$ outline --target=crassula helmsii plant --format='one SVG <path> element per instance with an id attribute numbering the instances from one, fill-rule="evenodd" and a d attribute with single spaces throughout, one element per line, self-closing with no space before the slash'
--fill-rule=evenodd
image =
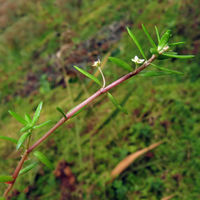
<path id="1" fill-rule="evenodd" d="M 71 118 L 77 115 L 82 109 L 99 96 L 107 92 L 108 97 L 117 108 L 123 112 L 127 113 L 126 109 L 122 107 L 114 97 L 108 91 L 118 85 L 132 77 L 138 74 L 145 76 L 153 76 L 166 75 L 177 74 L 181 75 L 183 73 L 163 67 L 158 66 L 153 63 L 156 59 L 160 60 L 172 58 L 182 59 L 186 59 L 193 58 L 193 55 L 178 55 L 172 48 L 185 42 L 170 43 L 169 41 L 171 37 L 171 31 L 167 30 L 161 37 L 156 26 L 155 30 L 157 38 L 157 42 L 154 41 L 148 32 L 144 25 L 141 26 L 146 36 L 149 41 L 151 46 L 150 51 L 151 54 L 150 58 L 147 58 L 141 46 L 135 36 L 129 28 L 127 28 L 128 34 L 139 50 L 142 58 L 139 58 L 136 54 L 131 60 L 134 64 L 134 68 L 125 61 L 115 57 L 109 57 L 109 60 L 118 66 L 123 68 L 130 72 L 117 80 L 106 86 L 106 80 L 103 73 L 101 69 L 101 62 L 99 59 L 92 65 L 99 70 L 102 78 L 102 82 L 97 78 L 91 74 L 81 68 L 74 66 L 76 70 L 83 74 L 92 80 L 100 86 L 99 90 L 81 103 L 65 114 L 61 108 L 57 107 L 57 109 L 63 116 L 58 122 L 39 139 L 34 143 L 32 143 L 31 136 L 35 129 L 38 129 L 48 124 L 51 121 L 47 121 L 41 124 L 37 124 L 42 108 L 43 102 L 39 103 L 39 104 L 32 119 L 29 114 L 25 114 L 24 118 L 19 115 L 13 111 L 8 111 L 17 121 L 23 125 L 20 131 L 21 135 L 18 140 L 8 137 L 4 136 L 0 136 L 0 138 L 14 143 L 17 150 L 21 149 L 23 153 L 19 162 L 12 175 L 0 175 L 0 182 L 3 182 L 8 185 L 7 189 L 4 192 L 2 199 L 6 199 L 9 193 L 12 189 L 18 177 L 19 176 L 29 171 L 38 165 L 38 162 L 39 161 L 48 167 L 48 168 L 53 169 L 53 165 L 43 153 L 39 151 L 36 151 L 36 148 L 45 140 L 59 127 L 65 122 Z M 31 153 L 33 153 L 33 155 L 38 161 L 33 161 L 32 163 L 27 166 L 23 167 L 26 160 L 27 160 Z M 149 71 L 145 69 L 150 66 L 155 69 Z"/>

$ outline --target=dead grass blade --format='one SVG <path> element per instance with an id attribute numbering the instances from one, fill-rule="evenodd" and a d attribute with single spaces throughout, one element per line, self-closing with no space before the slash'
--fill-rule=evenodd
<path id="1" fill-rule="evenodd" d="M 157 147 L 164 142 L 162 141 L 155 143 L 151 145 L 150 146 L 136 152 L 132 154 L 131 154 L 124 159 L 112 170 L 111 175 L 112 181 L 119 175 L 137 159 L 137 158 Z"/>
<path id="2" fill-rule="evenodd" d="M 175 195 L 176 194 L 172 194 L 172 195 L 165 197 L 164 197 L 160 200 L 168 200 L 172 199 Z"/>

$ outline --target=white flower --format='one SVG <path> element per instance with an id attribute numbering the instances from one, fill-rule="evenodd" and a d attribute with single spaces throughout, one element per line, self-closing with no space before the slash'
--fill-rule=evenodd
<path id="1" fill-rule="evenodd" d="M 98 59 L 98 60 L 94 62 L 92 66 L 95 67 L 100 67 L 101 63 L 100 59 Z"/>
<path id="2" fill-rule="evenodd" d="M 131 61 L 137 64 L 142 64 L 145 60 L 144 59 L 140 59 L 136 56 L 132 59 L 131 60 Z"/>

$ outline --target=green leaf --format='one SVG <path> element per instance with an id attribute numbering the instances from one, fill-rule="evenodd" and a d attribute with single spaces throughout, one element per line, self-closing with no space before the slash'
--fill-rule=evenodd
<path id="1" fill-rule="evenodd" d="M 74 66 L 74 68 L 86 76 L 91 79 L 99 85 L 101 86 L 101 82 L 93 75 L 82 69 L 76 66 Z"/>
<path id="2" fill-rule="evenodd" d="M 124 61 L 118 58 L 113 57 L 109 57 L 109 60 L 118 66 L 122 67 L 122 68 L 131 72 L 132 71 L 133 71 L 132 67 L 127 63 Z"/>
<path id="3" fill-rule="evenodd" d="M 20 169 L 19 175 L 20 175 L 24 174 L 28 172 L 32 169 L 36 167 L 38 163 L 37 162 L 33 162 L 35 163 L 32 163 L 21 170 Z"/>
<path id="4" fill-rule="evenodd" d="M 0 200 L 7 200 L 3 197 L 0 197 Z"/>
<path id="5" fill-rule="evenodd" d="M 157 49 L 158 48 L 150 48 L 150 52 L 153 54 L 158 55 L 159 53 Z"/>
<path id="6" fill-rule="evenodd" d="M 108 97 L 111 101 L 116 107 L 116 108 L 125 113 L 128 114 L 127 110 L 121 106 L 113 96 L 108 92 L 107 93 Z"/>
<path id="7" fill-rule="evenodd" d="M 63 110 L 59 107 L 56 107 L 57 110 L 62 114 L 65 119 L 68 119 L 65 114 Z"/>
<path id="8" fill-rule="evenodd" d="M 38 105 L 36 110 L 32 121 L 32 125 L 34 125 L 38 120 L 39 119 L 41 110 L 42 110 L 43 102 L 40 102 L 39 105 Z"/>
<path id="9" fill-rule="evenodd" d="M 85 108 L 85 106 L 82 108 L 74 114 L 71 118 L 73 118 L 83 111 Z M 69 110 L 67 114 L 71 112 L 75 107 L 71 109 L 70 108 L 70 112 Z"/>
<path id="10" fill-rule="evenodd" d="M 119 105 L 117 101 L 111 94 L 112 93 L 107 92 L 109 93 L 107 93 L 108 97 L 114 105 L 115 105 L 118 109 L 120 105 Z"/>
<path id="11" fill-rule="evenodd" d="M 167 30 L 163 35 L 158 45 L 158 51 L 162 50 L 168 43 L 169 39 L 171 36 L 171 30 Z"/>
<path id="12" fill-rule="evenodd" d="M 156 35 L 157 37 L 158 43 L 160 43 L 160 37 L 159 32 L 157 28 L 157 26 L 155 26 Z"/>
<path id="13" fill-rule="evenodd" d="M 34 154 L 38 159 L 38 160 L 48 167 L 48 168 L 53 169 L 54 169 L 53 165 L 44 154 L 39 151 L 35 151 Z"/>
<path id="14" fill-rule="evenodd" d="M 82 108 L 74 114 L 71 118 L 73 118 L 83 111 L 85 107 L 85 106 Z"/>
<path id="15" fill-rule="evenodd" d="M 147 30 L 145 26 L 142 24 L 142 28 L 147 37 L 149 41 L 152 46 L 152 47 L 157 48 L 156 44 L 155 43 L 150 35 Z"/>
<path id="16" fill-rule="evenodd" d="M 28 125 L 20 129 L 21 134 L 23 132 L 25 132 L 32 129 L 34 127 L 32 125 L 28 124 Z"/>
<path id="17" fill-rule="evenodd" d="M 31 123 L 32 121 L 31 117 L 29 116 L 31 115 L 25 114 L 25 119 L 27 123 Z"/>
<path id="18" fill-rule="evenodd" d="M 32 132 L 27 132 L 23 134 L 19 139 L 17 143 L 16 149 L 18 150 L 27 138 L 31 133 Z"/>
<path id="19" fill-rule="evenodd" d="M 168 72 L 164 72 L 152 71 L 146 71 L 148 72 L 143 72 L 138 75 L 145 77 L 159 76 L 167 75 L 171 75 L 172 74 Z"/>
<path id="20" fill-rule="evenodd" d="M 146 60 L 146 57 L 140 45 L 135 36 L 127 26 L 127 30 L 130 36 L 138 48 L 140 52 L 144 59 L 145 58 Z"/>
<path id="21" fill-rule="evenodd" d="M 166 53 L 162 53 L 162 55 L 172 58 L 186 59 L 194 58 L 196 56 L 192 55 L 178 55 Z"/>
<path id="22" fill-rule="evenodd" d="M 13 181 L 13 177 L 12 176 L 4 175 L 0 175 L 0 182 L 9 182 Z"/>
<path id="23" fill-rule="evenodd" d="M 170 46 L 174 46 L 178 45 L 185 44 L 185 42 L 175 42 L 177 43 L 172 43 L 168 45 Z"/>
<path id="24" fill-rule="evenodd" d="M 5 136 L 0 136 L 0 140 L 1 139 L 12 142 L 12 143 L 17 144 L 17 140 L 13 138 Z"/>
<path id="25" fill-rule="evenodd" d="M 49 120 L 47 121 L 35 126 L 33 126 L 33 129 L 37 129 L 45 126 L 51 122 L 51 120 Z"/>
<path id="26" fill-rule="evenodd" d="M 168 50 L 167 54 L 175 55 L 179 54 L 177 52 L 169 51 Z"/>
<path id="27" fill-rule="evenodd" d="M 8 111 L 10 115 L 11 114 L 16 120 L 25 125 L 27 124 L 26 120 L 24 120 L 21 116 L 14 112 L 10 110 Z"/>
<path id="28" fill-rule="evenodd" d="M 168 68 L 158 66 L 152 63 L 150 64 L 152 65 L 156 68 L 162 71 L 164 71 L 175 74 L 182 75 L 183 75 L 183 73 L 178 71 L 167 69 Z"/>
<path id="29" fill-rule="evenodd" d="M 163 53 L 161 54 L 156 55 L 158 56 L 157 59 L 160 60 L 169 59 L 169 57 L 162 54 L 165 54 Z M 169 53 L 167 54 L 173 55 L 177 55 L 177 52 L 173 52 L 171 51 L 166 53 Z"/>

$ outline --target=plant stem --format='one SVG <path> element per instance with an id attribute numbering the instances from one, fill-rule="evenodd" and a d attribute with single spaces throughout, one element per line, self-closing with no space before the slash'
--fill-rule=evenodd
<path id="1" fill-rule="evenodd" d="M 95 99 L 102 94 L 106 93 L 106 92 L 120 84 L 130 78 L 136 75 L 146 68 L 156 59 L 156 55 L 152 55 L 152 57 L 148 60 L 141 66 L 134 71 L 129 73 L 110 84 L 104 88 L 99 89 L 99 90 L 88 98 L 78 105 L 72 110 L 68 113 L 66 114 L 66 118 L 62 118 L 47 132 L 37 141 L 30 147 L 29 148 L 22 157 L 20 161 L 13 174 L 13 177 L 14 181 L 9 185 L 4 194 L 4 198 L 5 196 L 6 198 L 9 192 L 12 188 L 14 184 L 25 161 L 29 154 L 30 153 L 36 148 L 46 139 L 58 128 L 66 121 L 71 118 L 74 114 L 87 105 Z"/>
<path id="2" fill-rule="evenodd" d="M 28 138 L 27 145 L 26 149 L 28 149 L 30 145 L 31 137 L 31 132 L 30 135 Z"/>
<path id="3" fill-rule="evenodd" d="M 82 151 L 81 147 L 80 138 L 79 128 L 80 126 L 78 121 L 76 117 L 75 122 L 75 130 L 76 140 L 78 152 L 79 161 L 80 167 L 82 164 Z M 66 86 L 68 91 L 68 95 L 70 99 L 71 108 L 72 107 L 74 107 L 74 99 L 72 94 L 73 94 L 71 90 L 70 83 L 69 84 L 69 79 L 67 80 L 67 84 Z"/>
<path id="4" fill-rule="evenodd" d="M 9 192 L 12 188 L 16 180 L 23 165 L 28 156 L 29 153 L 26 151 L 25 152 L 18 164 L 12 176 L 13 176 L 13 180 L 12 182 L 5 191 L 4 193 L 4 197 L 8 197 L 7 196 Z"/>

